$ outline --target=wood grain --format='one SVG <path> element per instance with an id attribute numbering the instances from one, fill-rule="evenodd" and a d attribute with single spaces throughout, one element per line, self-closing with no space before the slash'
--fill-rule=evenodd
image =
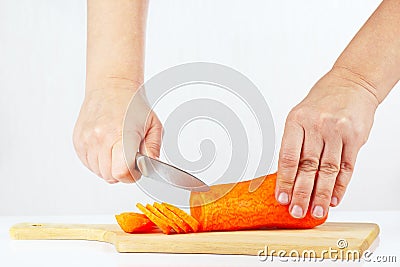
<path id="1" fill-rule="evenodd" d="M 262 230 L 217 232 L 165 235 L 159 232 L 140 234 L 128 234 L 123 232 L 118 225 L 108 224 L 62 224 L 40 223 L 22 223 L 14 225 L 10 230 L 11 238 L 21 240 L 40 240 L 47 239 L 58 240 L 62 239 L 69 240 L 92 240 L 106 242 L 113 244 L 118 252 L 147 252 L 170 253 L 197 253 L 220 254 L 257 255 L 268 246 L 268 255 L 275 254 L 281 249 L 288 253 L 292 250 L 296 250 L 300 255 L 307 250 L 314 250 L 317 257 L 328 258 L 332 256 L 322 252 L 331 248 L 345 253 L 337 253 L 335 257 L 340 258 L 347 252 L 358 251 L 361 255 L 369 247 L 379 234 L 379 226 L 372 223 L 346 223 L 328 222 L 313 229 L 299 230 Z M 339 249 L 337 241 L 343 238 L 348 244 L 347 248 Z"/>

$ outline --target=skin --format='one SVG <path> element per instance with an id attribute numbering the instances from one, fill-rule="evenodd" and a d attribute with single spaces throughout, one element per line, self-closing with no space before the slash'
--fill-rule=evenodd
<path id="1" fill-rule="evenodd" d="M 400 1 L 394 0 L 384 0 L 353 39 L 338 59 L 331 70 L 316 83 L 304 100 L 292 109 L 287 118 L 279 156 L 276 192 L 276 198 L 281 204 L 288 205 L 292 216 L 296 218 L 303 218 L 310 204 L 314 217 L 321 218 L 325 216 L 330 206 L 337 206 L 342 199 L 353 172 L 357 155 L 362 145 L 367 141 L 373 122 L 375 112 L 378 106 L 384 99 L 400 78 Z"/>
<path id="2" fill-rule="evenodd" d="M 128 104 L 143 81 L 145 32 L 146 17 L 148 5 L 147 1 L 120 0 L 116 1 L 100 0 L 88 0 L 87 70 L 85 98 L 74 130 L 73 140 L 76 151 L 80 159 L 86 167 L 109 183 L 121 182 L 130 183 L 140 178 L 140 174 L 134 170 L 134 163 L 133 159 L 125 161 L 122 142 L 123 121 Z M 149 119 L 145 125 L 133 122 L 129 127 L 128 135 L 134 150 L 153 157 L 159 157 L 162 130 L 162 126 L 154 112 L 150 112 Z M 146 114 L 150 111 L 143 105 L 139 105 L 134 113 L 141 114 Z"/>
<path id="3" fill-rule="evenodd" d="M 303 218 L 310 204 L 315 218 L 325 217 L 330 206 L 337 206 L 342 199 L 352 174 L 359 149 L 367 141 L 373 122 L 376 109 L 400 78 L 400 0 L 384 0 L 340 56 L 331 70 L 315 84 L 303 101 L 291 110 L 287 118 L 279 156 L 276 198 L 282 205 L 288 205 L 293 218 Z M 132 159 L 125 160 L 122 145 L 122 129 L 126 108 L 143 80 L 145 25 L 148 5 L 147 1 L 120 0 L 116 1 L 100 0 L 88 0 L 88 26 L 86 95 L 74 131 L 74 145 L 80 159 L 89 169 L 110 183 L 120 182 L 133 182 L 141 176 L 132 169 L 134 163 Z M 161 143 L 162 126 L 156 115 L 150 110 L 149 120 L 144 125 L 134 122 L 128 126 L 132 148 L 153 157 L 158 157 Z M 144 105 L 138 105 L 134 112 L 138 114 L 147 114 L 149 108 Z"/>

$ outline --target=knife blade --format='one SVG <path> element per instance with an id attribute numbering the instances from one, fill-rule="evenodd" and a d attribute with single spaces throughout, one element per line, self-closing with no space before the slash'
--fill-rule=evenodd
<path id="1" fill-rule="evenodd" d="M 202 181 L 196 177 L 187 172 L 176 167 L 156 159 L 154 159 L 140 153 L 136 153 L 136 169 L 144 176 L 155 180 L 161 182 L 183 189 L 191 191 L 200 192 L 205 192 L 209 190 L 209 186 Z"/>

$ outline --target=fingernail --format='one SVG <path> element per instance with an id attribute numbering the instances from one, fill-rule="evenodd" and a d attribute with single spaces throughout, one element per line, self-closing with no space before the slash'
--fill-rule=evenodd
<path id="1" fill-rule="evenodd" d="M 278 198 L 278 202 L 282 204 L 288 204 L 289 200 L 289 197 L 287 193 L 283 192 L 279 194 Z"/>
<path id="2" fill-rule="evenodd" d="M 315 206 L 313 212 L 313 216 L 317 218 L 322 218 L 324 216 L 324 212 L 322 207 L 320 206 Z"/>
<path id="3" fill-rule="evenodd" d="M 331 201 L 331 205 L 336 206 L 338 203 L 338 198 L 336 197 L 332 197 Z"/>
<path id="4" fill-rule="evenodd" d="M 301 218 L 303 215 L 303 210 L 300 206 L 296 205 L 294 205 L 291 211 L 291 213 L 292 217 L 297 218 Z"/>

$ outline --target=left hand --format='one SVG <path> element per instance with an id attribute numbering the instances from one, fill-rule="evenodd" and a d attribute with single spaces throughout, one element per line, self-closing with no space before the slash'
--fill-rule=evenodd
<path id="1" fill-rule="evenodd" d="M 317 218 L 323 218 L 327 213 L 330 206 L 336 206 L 342 199 L 352 174 L 358 152 L 363 144 L 367 141 L 373 122 L 375 111 L 379 103 L 372 90 L 356 80 L 360 78 L 355 76 L 354 80 L 341 76 L 341 71 L 337 72 L 333 69 L 314 85 L 310 92 L 304 100 L 291 110 L 287 118 L 279 156 L 276 198 L 282 205 L 290 204 L 289 209 L 292 216 L 296 218 L 304 218 L 310 204 L 312 215 Z"/>

